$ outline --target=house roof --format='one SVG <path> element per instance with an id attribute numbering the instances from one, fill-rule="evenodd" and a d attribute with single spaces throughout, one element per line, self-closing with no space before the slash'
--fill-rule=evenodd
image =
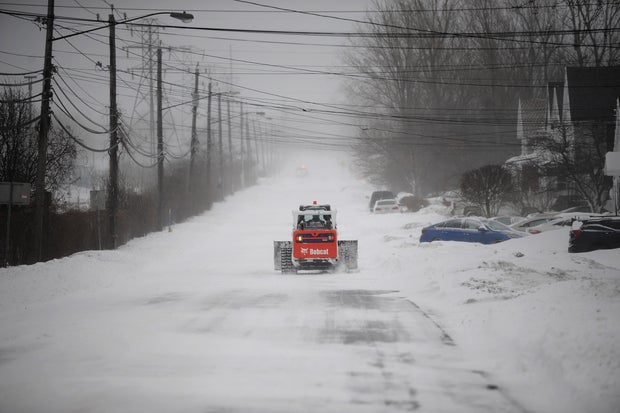
<path id="1" fill-rule="evenodd" d="M 608 67 L 567 67 L 566 71 L 569 88 L 569 94 L 571 117 L 572 121 L 586 121 L 611 122 L 615 121 L 615 109 L 616 101 L 620 96 L 620 66 L 612 66 Z"/>
<path id="2" fill-rule="evenodd" d="M 512 157 L 505 161 L 506 166 L 521 166 L 525 164 L 534 164 L 541 165 L 546 163 L 549 161 L 549 157 L 548 153 L 543 150 L 538 149 L 531 153 L 527 154 L 523 154 Z"/>

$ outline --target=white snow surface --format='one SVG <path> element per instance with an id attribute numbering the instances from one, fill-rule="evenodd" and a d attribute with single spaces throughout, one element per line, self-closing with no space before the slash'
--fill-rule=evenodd
<path id="1" fill-rule="evenodd" d="M 323 351 L 309 338 L 304 342 L 303 325 L 320 314 L 303 314 L 307 291 L 325 286 L 351 290 L 383 290 L 416 303 L 454 340 L 462 369 L 483 371 L 527 412 L 620 412 L 620 249 L 569 255 L 567 251 L 568 230 L 561 229 L 489 246 L 454 242 L 419 243 L 421 227 L 445 219 L 448 209 L 437 203 L 417 213 L 373 215 L 367 211 L 368 197 L 374 188 L 350 174 L 342 161 L 323 156 L 319 162 L 304 159 L 310 174 L 306 178 L 295 177 L 296 161 L 275 177 L 263 179 L 257 186 L 235 193 L 204 214 L 165 231 L 134 240 L 114 251 L 89 251 L 45 263 L 0 269 L 0 412 L 173 412 L 258 411 L 400 411 L 397 406 L 384 405 L 378 410 L 364 410 L 341 397 L 340 366 L 347 362 Z M 359 271 L 351 273 L 281 275 L 273 270 L 273 241 L 290 239 L 291 210 L 314 200 L 331 205 L 338 210 L 339 238 L 359 240 Z M 266 302 L 250 302 L 256 291 L 276 301 L 289 297 L 281 306 L 290 312 L 290 327 L 282 326 Z M 221 304 L 240 307 L 221 320 L 203 314 Z M 432 409 L 422 402 L 419 411 L 460 411 L 449 407 Z M 259 321 L 269 327 L 260 332 L 252 328 Z M 233 334 L 241 328 L 246 335 Z"/>

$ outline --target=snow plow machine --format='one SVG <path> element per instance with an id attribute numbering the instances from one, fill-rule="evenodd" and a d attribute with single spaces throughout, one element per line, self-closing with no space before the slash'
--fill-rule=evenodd
<path id="1" fill-rule="evenodd" d="M 275 270 L 279 270 L 284 274 L 307 270 L 322 271 L 335 271 L 343 268 L 347 273 L 357 269 L 357 250 L 358 244 L 357 240 L 339 240 L 336 225 L 336 211 L 331 209 L 330 205 L 319 205 L 315 202 L 311 205 L 301 205 L 297 211 L 293 211 L 293 222 L 292 241 L 274 241 L 274 264 Z"/>

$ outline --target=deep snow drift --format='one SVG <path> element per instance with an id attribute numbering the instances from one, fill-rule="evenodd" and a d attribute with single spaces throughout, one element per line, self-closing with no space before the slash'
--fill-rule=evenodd
<path id="1" fill-rule="evenodd" d="M 309 177 L 295 177 L 296 163 L 284 168 L 279 176 L 263 180 L 258 186 L 239 192 L 201 216 L 166 231 L 135 240 L 115 251 L 87 251 L 61 260 L 0 270 L 0 412 L 122 411 L 205 411 L 197 396 L 216 386 L 218 394 L 247 395 L 266 390 L 270 382 L 254 384 L 237 376 L 241 366 L 230 366 L 230 371 L 209 371 L 210 346 L 191 335 L 176 331 L 180 321 L 192 325 L 191 307 L 169 307 L 165 312 L 150 310 L 149 304 L 181 302 L 195 291 L 206 290 L 213 293 L 233 287 L 239 290 L 289 288 L 300 293 L 314 282 L 335 282 L 353 288 L 392 290 L 423 307 L 452 338 L 465 356 L 467 367 L 489 371 L 494 381 L 530 412 L 619 412 L 620 405 L 620 250 L 567 254 L 568 234 L 564 229 L 488 246 L 450 242 L 418 243 L 421 227 L 445 219 L 446 209 L 435 204 L 420 212 L 374 216 L 367 211 L 367 197 L 374 187 L 352 176 L 344 161 L 327 159 L 322 155 L 299 160 L 308 164 Z M 349 274 L 305 275 L 282 275 L 273 271 L 273 240 L 289 238 L 291 225 L 291 209 L 314 200 L 332 204 L 337 210 L 340 237 L 359 240 L 359 272 Z M 286 369 L 265 340 L 249 336 L 245 342 L 222 339 L 217 344 L 233 352 L 253 348 L 256 357 L 245 360 L 247 369 L 259 368 Z M 290 398 L 303 397 L 304 388 L 291 384 L 284 390 Z M 145 388 L 158 391 L 158 397 L 144 393 Z M 124 397 L 106 397 L 114 389 Z M 301 346 L 299 357 L 313 348 Z M 320 367 L 303 365 L 311 373 Z M 251 318 L 237 321 L 252 324 Z"/>

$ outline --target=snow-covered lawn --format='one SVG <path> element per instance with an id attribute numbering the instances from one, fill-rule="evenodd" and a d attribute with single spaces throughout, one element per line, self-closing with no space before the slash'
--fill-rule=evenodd
<path id="1" fill-rule="evenodd" d="M 487 371 L 495 382 L 530 412 L 620 412 L 620 250 L 572 254 L 567 253 L 568 232 L 559 230 L 488 246 L 452 242 L 418 243 L 422 226 L 444 219 L 446 209 L 435 204 L 416 214 L 371 215 L 367 209 L 367 196 L 375 188 L 350 176 L 340 163 L 323 161 L 320 167 L 304 158 L 309 170 L 308 178 L 296 178 L 293 164 L 278 177 L 266 179 L 257 186 L 238 193 L 203 215 L 164 232 L 137 239 L 114 251 L 90 251 L 47 263 L 0 269 L 0 412 L 77 411 L 203 411 L 196 398 L 202 387 L 217 383 L 217 377 L 201 378 L 196 370 L 209 368 L 209 349 L 192 335 L 179 333 L 179 326 L 193 326 L 191 309 L 209 305 L 199 301 L 193 292 L 204 291 L 214 296 L 223 291 L 302 289 L 315 281 L 310 277 L 302 283 L 273 271 L 273 241 L 290 237 L 291 209 L 314 200 L 332 204 L 338 211 L 338 227 L 341 239 L 359 239 L 359 273 L 328 275 L 349 289 L 372 288 L 407 298 L 423 309 L 448 333 L 465 357 L 463 368 Z M 249 335 L 246 342 L 222 340 L 222 345 L 259 346 L 265 357 L 245 361 L 259 366 L 273 362 L 273 369 L 285 369 L 261 339 Z M 141 384 L 164 376 L 170 379 L 155 398 L 140 393 Z M 267 382 L 252 390 L 246 380 L 239 380 L 239 387 L 227 390 L 242 397 L 265 388 Z M 107 398 L 95 388 L 106 380 L 106 392 L 116 387 L 126 398 Z M 234 387 L 234 366 L 231 373 L 220 381 Z M 304 388 L 288 389 L 291 398 L 303 396 Z M 134 379 L 110 382 L 114 376 Z M 155 312 L 150 304 L 163 304 Z M 148 367 L 155 358 L 159 367 Z M 252 318 L 236 321 L 251 324 Z"/>

